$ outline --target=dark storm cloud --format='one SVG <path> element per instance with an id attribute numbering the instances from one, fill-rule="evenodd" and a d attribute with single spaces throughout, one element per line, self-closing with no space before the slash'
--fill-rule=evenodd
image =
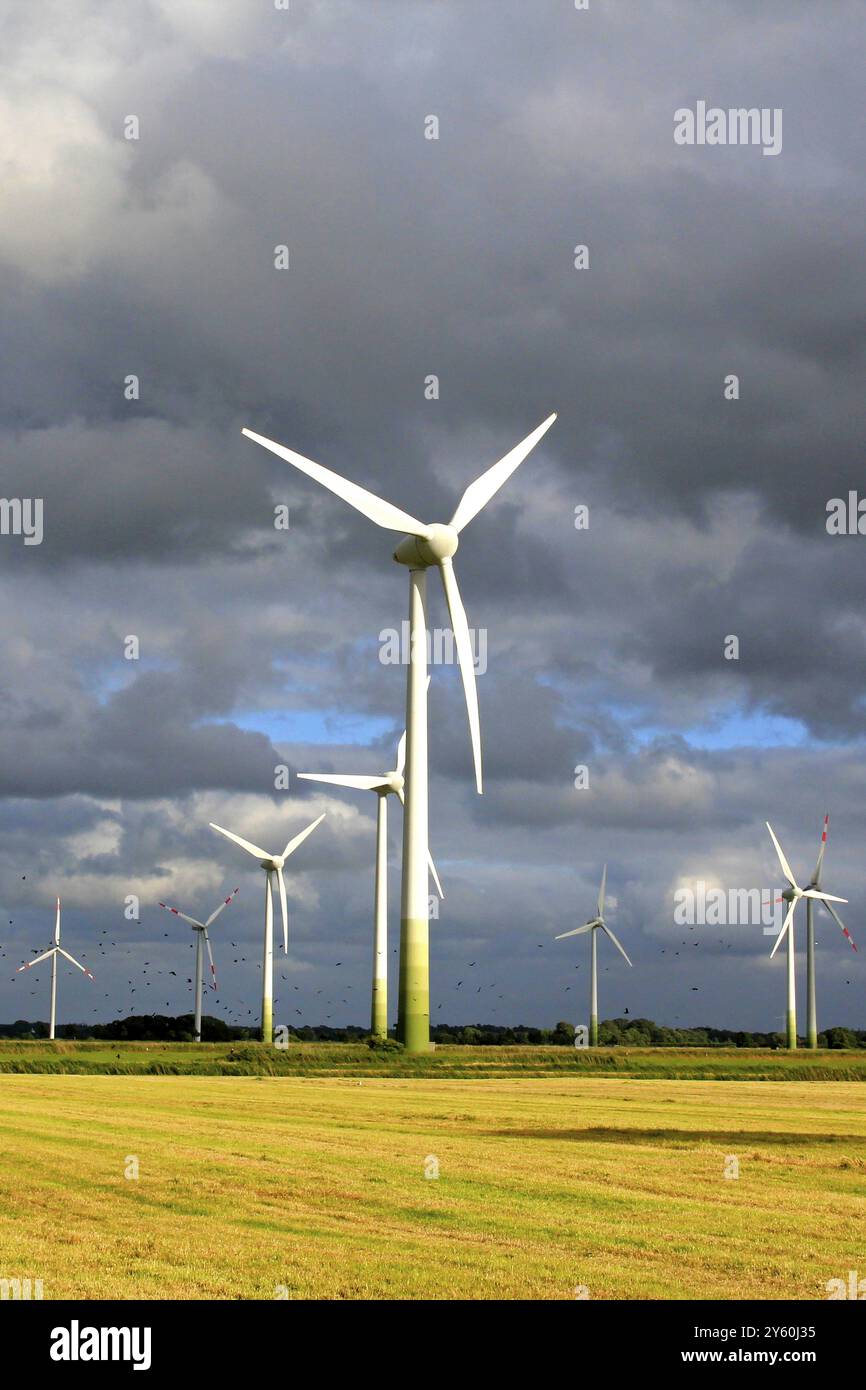
<path id="1" fill-rule="evenodd" d="M 133 881 L 146 904 L 167 891 L 216 896 L 234 866 L 206 827 L 209 818 L 268 834 L 327 805 L 330 817 L 298 880 L 298 977 L 311 981 L 307 1009 L 345 942 L 356 996 L 366 989 L 373 807 L 345 793 L 326 798 L 293 781 L 287 799 L 273 791 L 274 767 L 378 771 L 390 766 L 403 721 L 403 675 L 379 660 L 380 633 L 405 617 L 405 573 L 389 560 L 395 539 L 239 435 L 244 423 L 340 471 L 422 518 L 448 520 L 465 485 L 556 408 L 557 426 L 462 538 L 456 565 L 471 626 L 486 629 L 489 668 L 479 679 L 487 788 L 476 798 L 459 680 L 436 670 L 431 695 L 431 835 L 448 893 L 434 937 L 433 976 L 451 1017 L 467 1016 L 451 975 L 467 942 L 487 951 L 502 1017 L 558 1017 L 565 957 L 549 938 L 593 897 L 606 858 L 639 969 L 627 973 L 631 1012 L 676 1014 L 693 981 L 655 953 L 680 876 L 773 874 L 762 819 L 775 816 L 810 848 L 814 822 L 832 800 L 835 854 L 852 903 L 866 887 L 854 847 L 862 827 L 864 539 L 827 536 L 825 502 L 858 485 L 863 422 L 862 130 L 856 5 L 629 3 L 576 12 L 566 3 L 307 3 L 284 13 L 229 3 L 152 0 L 129 11 L 85 1 L 10 15 L 0 107 L 8 190 L 0 220 L 0 436 L 4 495 L 45 498 L 44 545 L 3 536 L 1 784 L 4 802 L 3 888 L 12 917 L 35 921 L 55 890 L 22 877 L 29 855 L 69 885 L 71 924 L 101 930 Z M 784 108 L 783 153 L 675 146 L 673 112 L 696 102 Z M 761 937 L 748 986 L 727 959 L 702 1016 L 762 1026 L 768 1009 Z M 802 747 L 744 751 L 702 747 L 702 731 L 773 714 L 806 728 Z M 259 886 L 253 873 L 236 932 L 256 941 Z M 346 744 L 339 718 L 373 722 L 367 748 Z M 843 979 L 825 1002 L 859 1022 Z M 447 625 L 436 575 L 430 577 L 430 624 Z M 310 738 L 309 717 L 335 729 L 333 747 Z M 275 504 L 290 506 L 291 531 L 273 530 Z M 127 113 L 140 115 L 141 140 L 122 140 Z M 722 399 L 728 372 L 740 375 L 740 401 Z M 575 244 L 590 246 L 590 269 L 572 269 Z M 289 245 L 291 269 L 273 269 L 274 246 Z M 122 658 L 127 634 L 141 640 L 139 663 Z M 740 637 L 740 661 L 723 660 L 726 635 Z M 423 140 L 426 115 L 439 115 L 440 140 Z M 590 791 L 574 790 L 575 765 L 588 765 Z M 574 530 L 575 505 L 590 506 L 589 530 Z M 140 377 L 140 400 L 123 399 L 129 373 Z M 429 373 L 440 377 L 440 400 L 423 399 Z M 164 941 L 149 907 L 140 931 Z M 254 973 L 236 988 L 254 1001 Z"/>

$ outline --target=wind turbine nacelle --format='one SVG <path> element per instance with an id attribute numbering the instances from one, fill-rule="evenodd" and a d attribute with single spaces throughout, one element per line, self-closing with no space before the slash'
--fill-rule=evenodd
<path id="1" fill-rule="evenodd" d="M 413 568 L 425 568 L 432 565 L 436 565 L 449 558 L 456 552 L 459 542 L 458 533 L 453 527 L 439 524 L 429 526 L 426 537 L 407 536 L 397 547 L 393 555 L 395 561 Z"/>

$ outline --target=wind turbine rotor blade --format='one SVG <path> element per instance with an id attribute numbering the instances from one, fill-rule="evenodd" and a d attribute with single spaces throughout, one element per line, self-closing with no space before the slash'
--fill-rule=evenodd
<path id="1" fill-rule="evenodd" d="M 69 962 L 75 966 L 85 974 L 89 978 L 93 981 L 94 977 L 89 970 L 62 948 L 58 947 L 57 952 L 65 958 Z"/>
<path id="2" fill-rule="evenodd" d="M 440 900 L 444 900 L 444 894 L 435 864 L 428 848 L 427 857 L 429 870 L 434 882 Z"/>
<path id="3" fill-rule="evenodd" d="M 827 910 L 840 928 L 854 951 L 856 952 L 858 949 L 849 931 L 845 926 L 840 917 L 832 907 L 828 901 L 824 900 L 824 904 Z"/>
<path id="4" fill-rule="evenodd" d="M 242 433 L 312 478 L 344 500 L 376 524 L 386 529 L 422 537 L 427 535 L 428 527 L 405 512 L 358 485 L 330 470 L 279 444 L 244 427 Z"/>
<path id="5" fill-rule="evenodd" d="M 605 900 L 606 880 L 606 863 L 603 869 L 603 873 L 598 898 L 597 909 L 599 918 L 603 917 L 604 904 Z"/>
<path id="6" fill-rule="evenodd" d="M 406 737 L 406 732 L 404 729 L 398 744 L 395 772 L 399 775 L 403 775 L 405 767 Z"/>
<path id="7" fill-rule="evenodd" d="M 236 834 L 213 823 L 209 823 L 210 827 L 234 842 L 243 848 L 252 855 L 259 860 L 272 858 L 270 854 L 254 844 L 244 839 Z"/>
<path id="8" fill-rule="evenodd" d="M 467 487 L 450 522 L 451 527 L 460 532 L 487 503 L 501 487 L 535 446 L 557 418 L 554 412 L 519 444 Z"/>
<path id="9" fill-rule="evenodd" d="M 594 923 L 588 923 L 564 933 L 558 935 L 553 939 L 559 940 L 589 932 L 593 930 L 596 924 Z"/>
<path id="10" fill-rule="evenodd" d="M 324 819 L 327 813 L 323 813 L 313 822 L 301 832 L 288 842 L 283 851 L 282 858 L 288 858 Z"/>
<path id="11" fill-rule="evenodd" d="M 477 793 L 482 794 L 482 776 L 480 730 L 473 654 L 467 621 L 451 559 L 447 558 L 441 561 L 439 567 L 456 646 L 466 701 L 475 770 Z"/>
<path id="12" fill-rule="evenodd" d="M 791 870 L 773 830 L 769 823 L 765 822 L 774 844 L 781 867 L 786 878 L 790 886 L 795 888 L 798 886 L 794 878 Z"/>
<path id="13" fill-rule="evenodd" d="M 318 782 L 365 790 L 377 789 L 387 784 L 385 774 L 377 776 L 351 775 L 319 774 L 305 774 L 297 773 L 298 777 L 305 780 L 313 780 Z"/>
<path id="14" fill-rule="evenodd" d="M 59 945 L 61 933 L 61 901 L 58 895 L 56 902 L 56 915 L 54 939 L 55 945 Z"/>
<path id="15" fill-rule="evenodd" d="M 203 931 L 204 942 L 206 946 L 211 974 L 211 988 L 215 993 L 217 989 L 215 966 L 209 937 L 206 928 Z"/>
<path id="16" fill-rule="evenodd" d="M 37 957 L 21 966 L 17 969 L 16 973 L 20 973 L 29 968 L 53 955 L 58 948 L 52 947 Z"/>
<path id="17" fill-rule="evenodd" d="M 601 928 L 610 939 L 620 952 L 628 964 L 632 967 L 632 963 L 626 952 L 613 932 L 606 924 L 602 923 Z"/>
<path id="18" fill-rule="evenodd" d="M 816 890 L 807 889 L 803 891 L 803 896 L 805 897 L 827 902 L 840 902 L 847 903 L 848 900 Z"/>
<path id="19" fill-rule="evenodd" d="M 227 906 L 234 900 L 239 890 L 237 887 L 215 910 L 209 917 L 206 922 L 202 924 L 205 931 L 216 919 L 224 909 Z"/>
<path id="20" fill-rule="evenodd" d="M 791 924 L 797 900 L 795 898 L 790 904 L 781 929 L 770 955 L 770 960 L 774 957 L 778 949 L 787 933 Z"/>
<path id="21" fill-rule="evenodd" d="M 199 928 L 203 926 L 204 924 L 175 908 L 168 905 L 163 902 L 157 904 L 162 908 L 179 917 L 184 920 L 192 926 Z"/>
<path id="22" fill-rule="evenodd" d="M 827 839 L 828 835 L 829 819 L 829 814 L 825 814 L 818 857 L 814 874 L 812 880 L 816 887 L 820 887 L 820 882 Z"/>
<path id="23" fill-rule="evenodd" d="M 284 953 L 287 954 L 288 944 L 288 917 L 287 900 L 285 883 L 282 868 L 277 869 L 277 875 L 281 908 L 283 928 L 283 933 Z"/>

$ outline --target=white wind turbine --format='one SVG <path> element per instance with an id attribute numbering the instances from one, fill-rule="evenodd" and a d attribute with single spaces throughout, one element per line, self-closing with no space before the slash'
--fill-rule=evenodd
<path id="1" fill-rule="evenodd" d="M 605 922 L 603 915 L 606 885 L 606 867 L 605 863 L 597 903 L 597 915 L 581 926 L 557 936 L 556 940 L 591 932 L 591 999 L 590 1022 L 590 1046 L 598 1046 L 597 952 L 597 943 L 596 934 L 599 929 L 609 937 L 631 967 L 632 962 L 611 929 Z"/>
<path id="2" fill-rule="evenodd" d="M 846 899 L 823 893 L 818 886 L 822 867 L 826 835 L 827 817 L 815 873 L 808 887 L 802 890 L 797 884 L 791 869 L 774 832 L 767 821 L 767 827 L 775 847 L 782 871 L 790 886 L 782 892 L 780 900 L 788 902 L 789 906 L 782 927 L 771 952 L 771 960 L 787 933 L 787 1047 L 794 1051 L 797 1047 L 794 913 L 801 898 L 806 900 L 808 925 L 811 929 L 811 900 L 821 900 L 850 940 L 849 934 L 829 903 L 836 902 L 845 903 Z M 810 1019 L 814 1025 L 814 957 L 810 974 Z"/>
<path id="3" fill-rule="evenodd" d="M 208 929 L 225 908 L 232 902 L 239 890 L 235 889 L 215 910 L 204 923 L 192 918 L 178 909 L 161 902 L 159 906 L 186 921 L 196 933 L 194 996 L 195 1024 L 195 1042 L 201 1042 L 202 994 L 203 990 L 203 950 L 207 949 L 211 975 L 211 988 L 216 991 L 216 972 L 208 933 Z"/>
<path id="4" fill-rule="evenodd" d="M 263 983 L 261 1032 L 263 1042 L 271 1043 L 273 1036 L 273 896 L 272 881 L 275 876 L 278 883 L 282 915 L 284 952 L 288 950 L 288 911 L 283 869 L 286 860 L 306 839 L 325 817 L 324 813 L 311 824 L 287 843 L 281 854 L 271 854 L 236 834 L 213 823 L 209 823 L 211 828 L 239 845 L 258 860 L 266 875 L 265 894 L 265 917 L 263 951 Z"/>
<path id="5" fill-rule="evenodd" d="M 404 776 L 406 735 L 405 730 L 399 741 L 395 768 L 391 772 L 373 776 L 312 773 L 298 773 L 300 779 L 377 792 L 377 826 L 374 898 L 374 941 L 371 1016 L 371 1035 L 387 1039 L 388 1032 L 387 953 L 387 797 L 394 793 L 404 806 Z M 440 899 L 444 895 L 434 863 L 428 849 L 427 861 Z"/>
<path id="6" fill-rule="evenodd" d="M 53 946 L 29 962 L 19 967 L 16 973 L 20 973 L 50 957 L 52 962 L 51 977 L 50 1017 L 49 1036 L 51 1040 L 55 1038 L 57 980 L 57 959 L 59 955 L 78 968 L 90 979 L 95 979 L 91 972 L 60 946 L 61 928 L 61 899 L 56 897 L 56 915 Z"/>
<path id="7" fill-rule="evenodd" d="M 425 524 L 367 490 L 295 452 L 245 428 L 243 433 L 323 485 L 384 529 L 407 533 L 392 557 L 410 570 L 410 656 L 407 680 L 407 768 L 401 888 L 401 936 L 398 1035 L 411 1053 L 429 1050 L 429 929 L 427 905 L 428 801 L 427 714 L 426 687 L 427 665 L 426 572 L 432 565 L 439 569 L 449 612 L 465 694 L 478 793 L 482 791 L 480 733 L 471 638 L 451 559 L 459 546 L 459 534 L 495 494 L 557 419 L 554 413 L 466 489 L 449 524 Z"/>

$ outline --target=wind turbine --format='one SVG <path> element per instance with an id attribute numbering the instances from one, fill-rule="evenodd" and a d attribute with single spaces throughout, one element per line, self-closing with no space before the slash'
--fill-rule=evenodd
<path id="1" fill-rule="evenodd" d="M 824 819 L 819 852 L 815 870 L 805 892 L 807 917 L 807 1046 L 811 1049 L 818 1049 L 815 980 L 815 936 L 813 916 L 813 901 L 817 897 L 839 926 L 855 952 L 857 948 L 848 930 L 837 913 L 831 905 L 831 901 L 847 901 L 820 892 L 824 856 L 828 834 L 829 818 L 828 813 Z M 789 1013 L 795 1005 L 790 976 L 791 969 L 790 958 L 793 948 L 793 921 L 791 921 L 789 943 Z M 785 875 L 795 889 L 789 870 L 783 860 L 782 853 L 775 836 L 769 826 Z M 791 1042 L 791 1024 L 789 1018 L 788 1037 L 788 1047 L 796 1046 L 796 1026 L 793 1032 L 794 1043 Z M 773 955 L 780 943 L 785 930 L 785 925 L 773 948 Z M 776 901 L 791 900 L 790 890 Z M 788 916 L 792 918 L 796 898 L 791 903 Z"/>
<path id="2" fill-rule="evenodd" d="M 216 909 L 204 923 L 187 915 L 178 909 L 161 902 L 159 906 L 178 916 L 191 925 L 196 935 L 194 998 L 195 1020 L 195 1042 L 201 1042 L 202 994 L 203 988 L 203 951 L 206 946 L 211 972 L 211 988 L 216 991 L 216 975 L 212 951 L 208 934 L 208 929 L 226 906 L 232 902 L 239 890 L 235 889 Z"/>
<path id="3" fill-rule="evenodd" d="M 478 793 L 482 791 L 480 732 L 471 641 L 452 561 L 459 544 L 459 533 L 497 492 L 557 418 L 554 413 L 466 489 L 449 524 L 425 524 L 358 485 L 295 452 L 246 428 L 241 432 L 320 483 L 384 529 L 407 533 L 392 557 L 410 570 L 410 657 L 407 677 L 406 754 L 407 775 L 403 839 L 401 898 L 401 935 L 398 1034 L 409 1052 L 429 1051 L 429 928 L 427 902 L 428 809 L 426 572 L 432 565 L 439 569 L 451 622 L 465 694 Z"/>
<path id="4" fill-rule="evenodd" d="M 597 954 L 597 931 L 601 930 L 609 937 L 631 967 L 632 962 L 611 929 L 605 922 L 603 917 L 606 883 L 606 865 L 605 863 L 598 897 L 596 917 L 587 921 L 584 925 L 557 936 L 556 940 L 591 932 L 591 1000 L 590 1023 L 590 1046 L 598 1046 Z"/>
<path id="5" fill-rule="evenodd" d="M 57 980 L 57 958 L 59 954 L 83 972 L 90 980 L 95 979 L 90 971 L 81 964 L 60 946 L 61 928 L 61 900 L 57 896 L 56 903 L 56 915 L 53 946 L 33 960 L 19 967 L 17 973 L 27 969 L 50 957 L 52 962 L 51 977 L 50 1017 L 49 1038 L 53 1040 L 55 1036 Z"/>
<path id="6" fill-rule="evenodd" d="M 395 794 L 404 805 L 404 776 L 406 735 L 405 730 L 399 741 L 395 769 L 379 776 L 341 775 L 315 773 L 298 773 L 299 778 L 335 785 L 377 792 L 377 825 L 374 897 L 374 940 L 371 1021 L 371 1035 L 386 1039 L 388 1034 L 387 955 L 387 799 L 389 794 Z M 428 848 L 427 862 L 440 899 L 445 897 Z"/>
<path id="7" fill-rule="evenodd" d="M 805 898 L 807 903 L 807 926 L 811 926 L 810 903 L 812 899 L 822 901 L 842 928 L 849 935 L 834 910 L 828 905 L 832 902 L 847 902 L 847 900 L 822 892 L 816 885 L 821 873 L 826 837 L 827 817 L 815 874 L 806 889 L 800 888 L 796 882 L 789 864 L 770 824 L 766 824 L 776 850 L 780 865 L 789 887 L 783 891 L 779 900 L 788 902 L 789 906 L 781 929 L 770 955 L 771 960 L 787 933 L 787 1047 L 792 1050 L 797 1049 L 794 914 L 799 899 Z M 811 946 L 813 952 L 809 984 L 811 992 L 810 1012 L 814 1015 L 814 939 Z M 818 1041 L 815 1033 L 815 1046 Z"/>
<path id="8" fill-rule="evenodd" d="M 285 861 L 326 817 L 324 813 L 311 824 L 287 843 L 281 854 L 271 854 L 234 833 L 213 823 L 209 823 L 211 828 L 239 845 L 258 860 L 266 875 L 265 892 L 265 917 L 263 951 L 263 982 L 261 1031 L 263 1042 L 271 1043 L 273 1036 L 273 902 L 272 879 L 277 877 L 282 913 L 284 953 L 288 947 L 288 916 L 286 892 L 283 871 Z"/>

